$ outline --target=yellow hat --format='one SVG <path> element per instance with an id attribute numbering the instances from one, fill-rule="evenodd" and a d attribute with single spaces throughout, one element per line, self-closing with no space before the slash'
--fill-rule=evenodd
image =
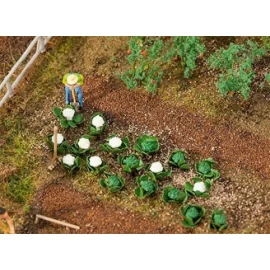
<path id="1" fill-rule="evenodd" d="M 67 77 L 67 81 L 68 85 L 74 85 L 78 82 L 78 78 L 75 74 L 71 74 Z"/>

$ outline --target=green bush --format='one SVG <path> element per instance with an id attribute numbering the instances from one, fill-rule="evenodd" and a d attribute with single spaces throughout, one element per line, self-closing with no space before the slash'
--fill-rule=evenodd
<path id="1" fill-rule="evenodd" d="M 192 74 L 196 67 L 196 62 L 197 58 L 201 57 L 206 50 L 205 45 L 201 43 L 201 41 L 199 37 L 191 36 L 177 36 L 173 37 L 173 43 L 171 47 L 168 51 L 165 56 L 166 61 L 170 61 L 173 59 L 178 60 L 178 57 L 184 74 L 184 78 L 190 78 Z"/>
<path id="2" fill-rule="evenodd" d="M 129 41 L 129 48 L 130 54 L 127 58 L 130 65 L 130 69 L 121 74 L 120 77 L 125 83 L 128 89 L 133 89 L 137 87 L 143 86 L 148 92 L 156 92 L 157 89 L 162 79 L 163 71 L 161 70 L 160 61 L 162 55 L 163 47 L 163 41 L 159 38 L 150 38 L 136 37 L 132 37 Z"/>
<path id="3" fill-rule="evenodd" d="M 245 98 L 243 99 L 248 99 L 250 94 L 251 88 L 251 84 L 255 76 L 253 68 L 253 64 L 255 60 L 262 56 L 266 54 L 266 50 L 262 47 L 258 47 L 257 43 L 248 40 L 246 44 L 237 45 L 237 44 L 231 43 L 227 49 L 222 48 L 218 50 L 213 54 L 212 54 L 208 60 L 210 67 L 220 71 L 219 80 L 217 84 L 219 91 L 222 95 L 226 95 L 235 93 L 239 93 Z"/>
<path id="4" fill-rule="evenodd" d="M 189 78 L 196 67 L 196 59 L 202 55 L 205 51 L 205 47 L 201 42 L 199 37 L 173 37 L 172 43 L 171 40 L 167 42 L 163 42 L 162 38 L 158 37 L 133 37 L 128 41 L 129 47 L 127 60 L 129 64 L 129 69 L 122 73 L 120 77 L 124 82 L 129 90 L 142 86 L 149 92 L 155 93 L 157 90 L 163 78 L 164 69 L 175 60 L 175 57 L 179 58 L 184 75 L 185 78 Z"/>

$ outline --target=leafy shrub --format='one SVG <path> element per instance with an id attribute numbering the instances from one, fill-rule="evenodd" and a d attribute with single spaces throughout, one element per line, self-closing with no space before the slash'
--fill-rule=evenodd
<path id="1" fill-rule="evenodd" d="M 60 123 L 63 128 L 67 128 L 70 127 L 74 128 L 83 123 L 84 119 L 82 114 L 76 114 L 74 106 L 68 105 L 62 110 L 57 107 L 53 108 L 52 112 L 60 121 Z"/>
<path id="2" fill-rule="evenodd" d="M 207 159 L 197 162 L 195 166 L 195 169 L 198 174 L 204 178 L 206 178 L 210 179 L 214 181 L 218 179 L 220 176 L 220 172 L 212 168 L 215 163 L 212 158 L 207 158 Z"/>
<path id="3" fill-rule="evenodd" d="M 58 133 L 57 136 L 57 153 L 59 154 L 63 154 L 67 151 L 68 147 L 68 143 L 66 139 L 64 138 L 62 134 Z M 49 148 L 53 151 L 54 149 L 54 134 L 51 134 L 47 136 L 48 140 L 47 140 Z"/>
<path id="4" fill-rule="evenodd" d="M 90 148 L 90 140 L 91 136 L 89 135 L 84 135 L 79 139 L 77 139 L 73 145 L 69 149 L 72 154 L 77 155 L 81 155 L 86 154 L 90 152 L 92 153 L 96 151 L 95 150 Z"/>
<path id="5" fill-rule="evenodd" d="M 143 135 L 137 138 L 135 143 L 134 150 L 140 153 L 147 155 L 149 155 L 159 151 L 159 143 L 158 138 L 154 136 Z"/>
<path id="6" fill-rule="evenodd" d="M 129 149 L 129 141 L 128 137 L 120 138 L 114 134 L 107 138 L 108 143 L 102 144 L 100 145 L 100 149 L 105 152 L 109 152 L 114 154 L 118 154 L 124 151 Z"/>
<path id="7" fill-rule="evenodd" d="M 244 44 L 239 45 L 231 43 L 228 49 L 221 48 L 211 55 L 208 61 L 211 68 L 216 69 L 220 71 L 219 80 L 217 84 L 219 91 L 222 95 L 227 95 L 233 93 L 240 92 L 244 99 L 248 99 L 251 90 L 251 86 L 252 80 L 256 77 L 252 66 L 255 60 L 261 56 L 265 55 L 266 51 L 264 48 L 259 48 L 257 43 L 248 40 L 246 45 Z"/>
<path id="8" fill-rule="evenodd" d="M 103 114 L 99 112 L 95 112 L 91 117 L 90 122 L 90 126 L 89 128 L 91 137 L 92 136 L 98 136 L 106 130 L 107 126 L 107 122 Z"/>
<path id="9" fill-rule="evenodd" d="M 167 177 L 171 176 L 172 172 L 172 169 L 166 170 L 160 162 L 154 162 L 149 165 L 146 166 L 146 170 L 149 172 L 149 176 L 150 175 L 156 179 L 156 180 L 160 180 L 166 177 Z"/>
<path id="10" fill-rule="evenodd" d="M 95 175 L 105 172 L 108 168 L 108 165 L 98 156 L 88 156 L 86 159 L 86 164 L 89 171 Z"/>
<path id="11" fill-rule="evenodd" d="M 182 68 L 184 72 L 184 78 L 190 78 L 192 74 L 196 67 L 196 62 L 197 58 L 201 57 L 203 53 L 204 53 L 206 49 L 204 44 L 202 44 L 200 39 L 199 37 L 191 36 L 177 36 L 173 37 L 173 45 L 168 51 L 165 57 L 165 59 L 170 61 L 174 58 L 177 57 L 176 61 L 179 58 L 181 65 Z"/>
<path id="12" fill-rule="evenodd" d="M 181 209 L 182 216 L 183 214 L 184 220 L 182 221 L 182 225 L 185 227 L 190 228 L 194 228 L 201 220 L 205 215 L 205 208 L 201 206 L 197 205 L 193 205 L 189 204 L 190 205 L 183 206 L 179 209 Z"/>
<path id="13" fill-rule="evenodd" d="M 119 155 L 118 158 L 118 163 L 122 165 L 125 172 L 129 173 L 133 173 L 140 170 L 144 167 L 144 163 L 143 163 L 142 159 L 141 159 L 135 154 L 130 154 L 132 155 L 123 156 Z"/>
<path id="14" fill-rule="evenodd" d="M 212 183 L 212 182 L 208 179 L 204 181 L 200 178 L 196 177 L 192 178 L 194 184 L 187 182 L 185 184 L 185 189 L 186 193 L 190 196 L 194 196 L 207 198 L 209 197 L 209 193 Z"/>
<path id="15" fill-rule="evenodd" d="M 138 177 L 137 177 L 136 181 L 138 185 L 134 192 L 137 197 L 141 199 L 145 198 L 145 197 L 149 196 L 154 193 L 158 190 L 158 186 L 154 178 L 148 175 L 143 175 Z"/>
<path id="16" fill-rule="evenodd" d="M 178 150 L 178 149 L 174 151 L 173 151 L 169 158 L 169 164 L 173 165 L 172 166 L 180 168 L 185 170 L 190 168 L 189 164 L 187 163 L 186 156 L 185 152 L 182 150 Z"/>
<path id="17" fill-rule="evenodd" d="M 159 38 L 150 38 L 132 37 L 129 41 L 129 52 L 128 61 L 130 65 L 130 69 L 121 74 L 120 77 L 124 82 L 129 89 L 133 89 L 139 86 L 144 86 L 147 91 L 155 93 L 162 79 L 163 73 L 160 67 L 160 58 L 162 54 L 163 46 L 163 41 Z"/>
<path id="18" fill-rule="evenodd" d="M 80 160 L 78 156 L 74 156 L 70 154 L 68 154 L 63 157 L 62 162 L 63 167 L 67 169 L 68 170 L 70 171 L 68 172 L 74 172 L 80 169 Z"/>
<path id="19" fill-rule="evenodd" d="M 173 187 L 174 186 L 168 186 L 164 188 L 162 197 L 164 202 L 169 203 L 173 202 L 174 203 L 182 203 L 186 202 L 186 201 L 188 197 L 185 191 L 182 191 L 178 189 Z"/>
<path id="20" fill-rule="evenodd" d="M 223 210 L 214 210 L 211 215 L 210 226 L 210 228 L 215 229 L 219 231 L 226 229 L 228 226 L 227 218 Z"/>
<path id="21" fill-rule="evenodd" d="M 115 193 L 118 192 L 124 187 L 125 183 L 125 179 L 117 175 L 108 175 L 105 179 L 101 179 L 99 182 L 101 186 L 101 187 L 106 188 L 111 192 Z"/>

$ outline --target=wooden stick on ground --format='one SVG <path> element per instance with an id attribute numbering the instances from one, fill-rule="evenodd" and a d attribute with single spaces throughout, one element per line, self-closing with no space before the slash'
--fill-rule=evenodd
<path id="1" fill-rule="evenodd" d="M 65 222 L 61 221 L 51 218 L 41 215 L 38 214 L 36 215 L 35 224 L 37 224 L 39 219 L 42 219 L 53 223 L 67 227 L 78 230 L 81 228 L 79 226 L 75 225 Z"/>
<path id="2" fill-rule="evenodd" d="M 49 170 L 53 170 L 54 168 L 54 163 L 57 158 L 57 140 L 58 128 L 56 125 L 54 128 L 54 149 L 53 156 L 51 160 L 51 162 L 48 168 Z"/>

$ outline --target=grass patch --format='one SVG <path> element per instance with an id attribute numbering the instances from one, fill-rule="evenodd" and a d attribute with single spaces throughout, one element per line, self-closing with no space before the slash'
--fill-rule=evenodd
<path id="1" fill-rule="evenodd" d="M 23 204 L 24 204 L 29 200 L 30 196 L 34 189 L 33 186 L 33 178 L 30 176 L 22 174 L 23 175 L 20 175 L 10 176 L 7 188 L 7 194 L 10 198 L 16 202 Z"/>

